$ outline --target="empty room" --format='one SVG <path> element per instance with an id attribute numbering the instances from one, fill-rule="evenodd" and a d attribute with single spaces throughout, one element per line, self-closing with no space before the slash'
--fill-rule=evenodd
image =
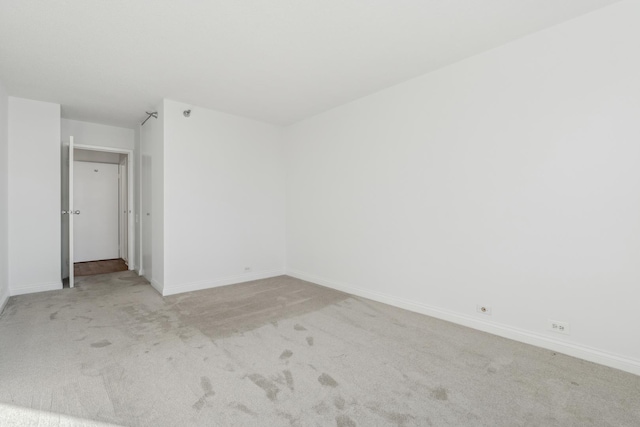
<path id="1" fill-rule="evenodd" d="M 640 426 L 640 2 L 636 0 L 297 0 L 199 1 L 0 0 L 0 426 Z"/>

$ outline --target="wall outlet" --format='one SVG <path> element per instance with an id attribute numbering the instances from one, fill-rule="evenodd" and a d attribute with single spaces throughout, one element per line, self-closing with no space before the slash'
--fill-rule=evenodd
<path id="1" fill-rule="evenodd" d="M 568 322 L 562 322 L 554 320 L 548 319 L 548 329 L 554 332 L 569 335 L 570 333 L 570 326 Z"/>
<path id="2" fill-rule="evenodd" d="M 492 314 L 492 310 L 490 306 L 484 305 L 477 305 L 477 312 L 483 314 L 487 315 L 491 315 Z"/>

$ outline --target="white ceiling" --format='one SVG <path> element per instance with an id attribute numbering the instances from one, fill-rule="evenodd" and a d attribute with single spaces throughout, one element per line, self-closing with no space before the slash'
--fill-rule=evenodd
<path id="1" fill-rule="evenodd" d="M 615 2 L 619 0 L 208 0 L 0 0 L 0 78 L 10 95 L 60 103 L 65 118 L 133 127 L 164 97 L 276 124 L 289 124 L 419 75 Z"/>

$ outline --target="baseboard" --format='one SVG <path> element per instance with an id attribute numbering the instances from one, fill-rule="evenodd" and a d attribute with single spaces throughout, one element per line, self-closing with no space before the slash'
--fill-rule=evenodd
<path id="1" fill-rule="evenodd" d="M 0 295 L 0 314 L 1 316 L 7 304 L 10 297 L 8 291 Z"/>
<path id="2" fill-rule="evenodd" d="M 163 285 L 158 282 L 154 279 L 150 279 L 149 281 L 152 287 L 162 295 L 163 295 Z"/>
<path id="3" fill-rule="evenodd" d="M 137 272 L 139 276 L 144 276 L 145 272 L 146 271 L 142 268 L 138 268 L 140 269 L 136 269 Z"/>
<path id="4" fill-rule="evenodd" d="M 46 283 L 26 286 L 15 289 L 10 289 L 10 295 L 13 296 L 33 293 L 40 292 L 59 290 L 63 288 L 61 280 L 56 282 Z"/>
<path id="5" fill-rule="evenodd" d="M 517 341 L 554 351 L 599 364 L 629 372 L 636 375 L 640 375 L 640 361 L 586 346 L 565 342 L 533 332 L 510 326 L 486 321 L 445 309 L 440 308 L 373 291 L 311 275 L 296 270 L 288 269 L 286 274 L 293 277 L 345 292 L 354 295 L 444 320 Z"/>
<path id="6" fill-rule="evenodd" d="M 235 276 L 230 276 L 222 278 L 195 282 L 171 286 L 165 286 L 163 293 L 163 296 L 165 296 L 194 291 L 229 285 L 279 276 L 285 274 L 284 270 L 278 269 L 258 272 L 254 272 Z"/>

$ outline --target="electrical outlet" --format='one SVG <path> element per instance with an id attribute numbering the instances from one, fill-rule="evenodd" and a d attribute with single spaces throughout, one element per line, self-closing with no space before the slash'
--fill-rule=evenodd
<path id="1" fill-rule="evenodd" d="M 548 319 L 548 329 L 554 332 L 569 335 L 570 333 L 570 326 L 568 322 L 562 322 L 554 320 Z"/>
<path id="2" fill-rule="evenodd" d="M 490 306 L 484 305 L 477 305 L 477 312 L 483 314 L 487 315 L 491 315 L 492 314 L 492 310 Z"/>

